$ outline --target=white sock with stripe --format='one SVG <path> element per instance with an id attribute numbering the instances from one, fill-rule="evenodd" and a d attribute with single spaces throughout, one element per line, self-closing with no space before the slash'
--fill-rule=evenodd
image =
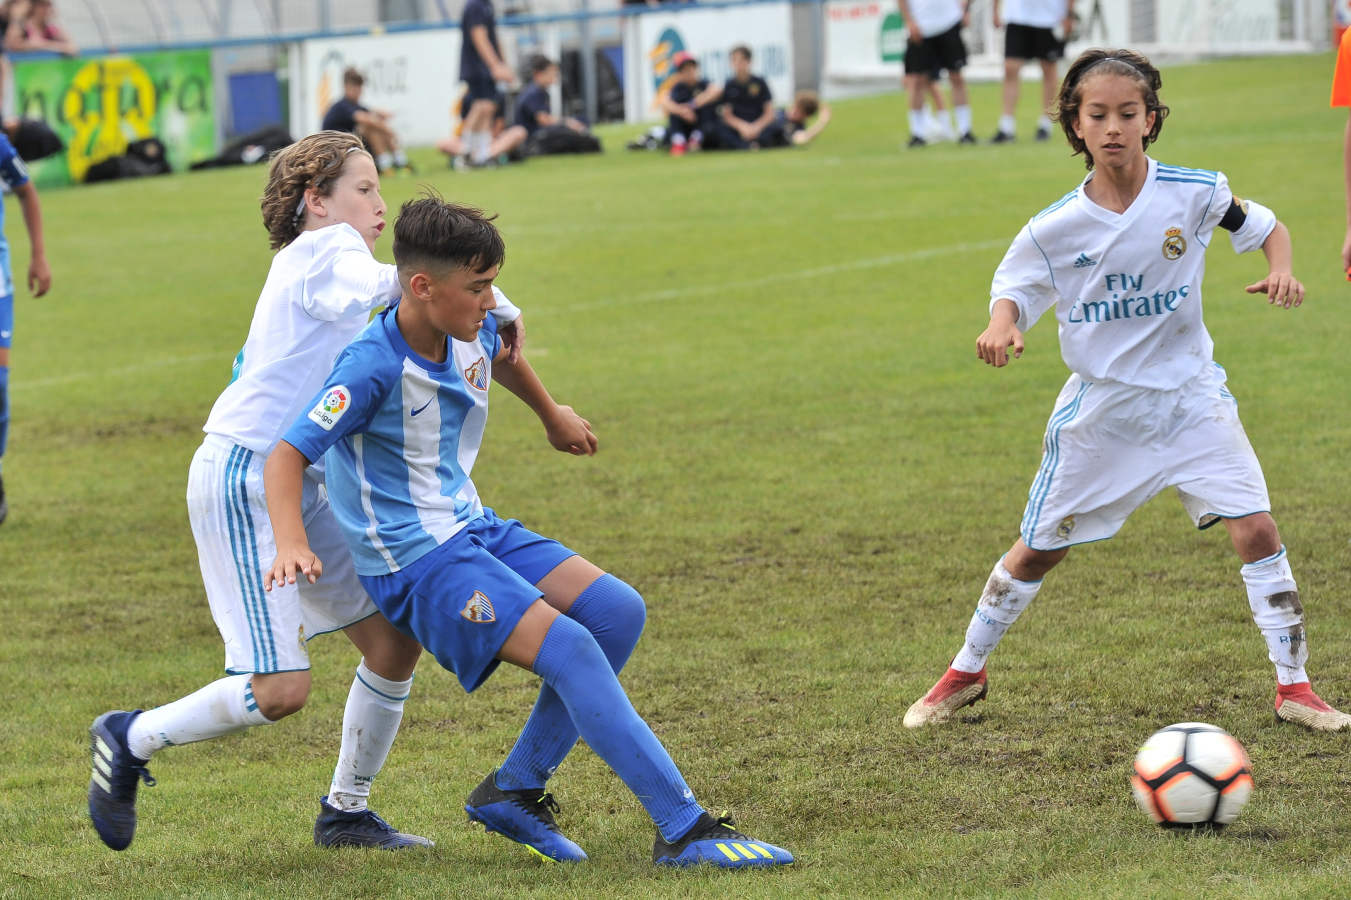
<path id="1" fill-rule="evenodd" d="M 1284 546 L 1277 554 L 1242 566 L 1241 570 L 1254 620 L 1262 633 L 1269 650 L 1269 659 L 1275 665 L 1278 683 L 1283 686 L 1309 681 L 1304 668 L 1308 653 L 1303 618 L 1303 610 Z"/>
<path id="2" fill-rule="evenodd" d="M 251 683 L 252 675 L 242 674 L 222 678 L 179 700 L 144 712 L 132 722 L 127 735 L 128 746 L 133 755 L 144 760 L 163 747 L 208 740 L 258 725 L 273 724 L 259 710 L 253 698 Z"/>
<path id="3" fill-rule="evenodd" d="M 1042 581 L 1028 582 L 1015 579 L 1004 566 L 1001 559 L 995 566 L 987 582 L 967 630 L 964 646 L 951 663 L 951 667 L 960 671 L 972 673 L 979 672 L 1003 636 L 1036 595 Z"/>
<path id="4" fill-rule="evenodd" d="M 328 796 L 329 806 L 346 811 L 358 811 L 366 808 L 372 782 L 383 766 L 398 730 L 413 679 L 398 682 L 385 679 L 369 669 L 363 659 L 357 668 L 344 713 L 341 749 Z"/>

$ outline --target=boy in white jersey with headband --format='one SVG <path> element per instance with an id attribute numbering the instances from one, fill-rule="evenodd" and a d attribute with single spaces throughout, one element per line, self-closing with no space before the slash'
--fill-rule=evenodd
<path id="1" fill-rule="evenodd" d="M 541 421 L 553 448 L 578 455 L 594 455 L 598 444 L 589 424 L 569 407 L 556 404 L 524 356 L 513 362 L 503 350 L 490 312 L 496 304 L 490 289 L 506 253 L 499 232 L 480 211 L 427 197 L 405 204 L 395 225 L 394 253 L 404 291 L 397 306 L 382 313 L 339 357 L 325 385 L 277 444 L 265 467 L 268 507 L 277 539 L 277 558 L 265 581 L 280 588 L 329 578 L 328 561 L 308 542 L 302 523 L 302 475 L 308 464 L 324 456 L 331 499 L 363 585 L 388 620 L 421 643 L 469 692 L 479 687 L 503 660 L 538 674 L 545 683 L 516 743 L 504 762 L 471 792 L 464 807 L 470 819 L 523 845 L 542 860 L 580 862 L 588 855 L 559 830 L 546 784 L 579 737 L 616 772 L 642 803 L 658 829 L 652 860 L 659 865 L 683 866 L 707 863 L 734 869 L 791 864 L 791 853 L 738 832 L 727 817 L 713 818 L 698 804 L 673 761 L 626 697 L 616 675 L 636 646 L 646 616 L 638 591 L 558 542 L 528 530 L 483 505 L 471 477 L 487 420 L 490 385 L 496 381 L 528 405 Z"/>
<path id="2" fill-rule="evenodd" d="M 331 565 L 326 585 L 299 585 L 264 596 L 261 572 L 274 547 L 263 495 L 262 466 L 267 454 L 325 377 L 338 353 L 366 325 L 372 311 L 399 298 L 396 268 L 378 262 L 371 252 L 386 223 L 376 166 L 355 135 L 329 131 L 310 136 L 281 151 L 272 161 L 261 209 L 275 255 L 232 381 L 214 404 L 189 472 L 188 507 L 209 604 L 226 647 L 226 676 L 177 701 L 147 711 L 107 712 L 91 725 L 92 768 L 88 810 L 101 839 L 114 850 L 126 849 L 135 834 L 137 780 L 153 784 L 145 765 L 152 754 L 166 747 L 209 739 L 278 720 L 303 708 L 311 686 L 306 641 L 318 634 L 343 629 L 362 653 L 345 709 L 341 748 L 329 793 L 322 801 L 313 837 L 320 846 L 372 846 L 390 849 L 430 844 L 424 838 L 398 833 L 366 806 L 372 780 L 382 767 L 400 723 L 420 647 L 380 616 L 361 586 L 321 488 L 322 472 L 312 469 L 305 482 L 305 521 L 313 544 L 324 547 Z M 520 315 L 503 297 L 497 311 L 510 323 Z M 517 320 L 509 329 L 517 353 L 523 326 Z"/>
<path id="3" fill-rule="evenodd" d="M 1205 253 L 1217 227 L 1228 231 L 1235 251 L 1263 250 L 1269 275 L 1245 289 L 1287 309 L 1301 304 L 1305 288 L 1292 276 L 1290 234 L 1269 209 L 1233 196 L 1222 173 L 1163 165 L 1145 155 L 1169 110 L 1159 102 L 1160 74 L 1143 55 L 1125 50 L 1090 50 L 1072 64 L 1059 91 L 1058 118 L 1075 153 L 1084 153 L 1090 173 L 1081 185 L 1031 219 L 1016 237 L 992 280 L 989 327 L 977 338 L 978 357 L 997 368 L 1023 352 L 1023 333 L 1045 312 L 1055 309 L 1063 358 L 1072 371 L 1046 429 L 1043 461 L 1030 490 L 1018 540 L 995 566 L 968 627 L 965 643 L 935 687 L 910 707 L 903 720 L 907 728 L 939 723 L 986 694 L 985 659 L 1036 594 L 1042 579 L 1076 544 L 1110 538 L 1136 508 L 1167 487 L 1173 487 L 1199 529 L 1223 521 L 1238 555 L 1252 615 L 1266 642 L 1277 675 L 1276 716 L 1316 730 L 1336 731 L 1351 726 L 1351 717 L 1329 706 L 1314 693 L 1304 669 L 1307 654 L 1302 605 L 1270 507 L 1263 473 L 1245 434 L 1201 316 L 1201 287 Z"/>

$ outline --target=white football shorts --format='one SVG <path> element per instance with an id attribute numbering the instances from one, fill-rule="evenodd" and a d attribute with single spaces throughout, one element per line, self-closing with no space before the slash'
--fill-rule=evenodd
<path id="1" fill-rule="evenodd" d="M 1045 433 L 1043 460 L 1030 490 L 1021 526 L 1022 541 L 1032 549 L 1051 550 L 1113 537 L 1131 513 L 1165 488 L 1174 487 L 1184 507 L 1198 528 L 1207 528 L 1220 520 L 1269 511 L 1270 503 L 1263 472 L 1239 419 L 1236 400 L 1226 388 L 1224 368 L 1212 363 L 1187 385 L 1167 392 L 1114 383 L 1090 383 L 1072 374 L 1061 391 Z"/>
<path id="2" fill-rule="evenodd" d="M 349 550 L 320 485 L 309 477 L 305 477 L 302 512 L 310 546 L 323 564 L 322 576 L 313 586 L 304 581 L 263 591 L 263 571 L 275 561 L 276 549 L 263 489 L 263 456 L 210 433 L 195 453 L 190 467 L 187 500 L 190 520 L 210 609 L 225 644 L 227 674 L 269 673 L 310 669 L 306 643 L 316 635 L 338 630 L 376 613 L 376 609 L 359 582 Z"/>

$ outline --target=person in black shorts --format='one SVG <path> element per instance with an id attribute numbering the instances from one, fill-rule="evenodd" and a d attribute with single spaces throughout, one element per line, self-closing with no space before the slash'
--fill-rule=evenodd
<path id="1" fill-rule="evenodd" d="M 947 71 L 959 143 L 975 144 L 968 91 L 962 71 L 967 61 L 966 48 L 960 30 L 968 21 L 966 4 L 960 0 L 897 0 L 909 34 L 904 61 L 904 82 L 909 101 L 910 147 L 921 147 L 927 144 L 923 106 L 925 94 L 936 80 L 935 73 Z"/>
<path id="2" fill-rule="evenodd" d="M 461 16 L 462 40 L 460 63 L 460 76 L 467 88 L 469 111 L 465 117 L 464 138 L 470 162 L 475 165 L 486 164 L 491 157 L 492 131 L 498 82 L 509 84 L 514 81 L 514 72 L 503 62 L 495 30 L 495 13 L 491 0 L 467 0 Z"/>
<path id="3" fill-rule="evenodd" d="M 663 110 L 669 114 L 668 135 L 671 156 L 680 156 L 689 151 L 698 151 L 716 126 L 715 105 L 721 94 L 721 86 L 711 86 L 706 79 L 701 78 L 698 61 L 689 52 L 679 51 L 672 58 L 675 74 L 670 90 L 658 98 Z"/>
<path id="4" fill-rule="evenodd" d="M 1064 54 L 1065 42 L 1055 32 L 1059 27 L 1062 35 L 1068 35 L 1072 26 L 1072 0 L 1007 0 L 1001 16 L 1001 0 L 993 0 L 993 23 L 996 29 L 1005 26 L 1005 52 L 1002 99 L 1002 111 L 997 132 L 991 139 L 992 144 L 1012 142 L 1016 135 L 1015 112 L 1020 90 L 1020 72 L 1026 62 L 1034 59 L 1039 62 L 1042 74 L 1042 105 L 1035 138 L 1041 142 L 1050 138 L 1052 127 L 1049 111 L 1054 101 L 1058 87 L 1057 64 Z"/>

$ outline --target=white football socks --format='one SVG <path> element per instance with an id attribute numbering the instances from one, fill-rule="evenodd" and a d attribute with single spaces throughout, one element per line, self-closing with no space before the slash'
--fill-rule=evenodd
<path id="1" fill-rule="evenodd" d="M 222 678 L 177 701 L 144 712 L 132 722 L 127 735 L 128 747 L 134 756 L 144 760 L 163 747 L 207 740 L 254 726 L 273 723 L 259 711 L 252 692 L 251 675 L 243 674 Z"/>
<path id="2" fill-rule="evenodd" d="M 1240 571 L 1246 587 L 1253 618 L 1268 645 L 1269 658 L 1276 667 L 1277 680 L 1281 686 L 1309 681 L 1304 669 L 1308 654 L 1303 618 L 1303 610 L 1284 546 L 1277 554 L 1242 566 Z"/>
<path id="3" fill-rule="evenodd" d="M 329 806 L 346 811 L 358 811 L 366 808 L 372 782 L 383 766 L 398 730 L 413 679 L 398 682 L 385 679 L 369 669 L 363 659 L 357 668 L 344 713 L 341 748 L 328 796 Z"/>
<path id="4" fill-rule="evenodd" d="M 984 667 L 986 659 L 993 651 L 1006 632 L 1036 595 L 1042 582 L 1026 582 L 1015 579 L 1004 566 L 1001 559 L 995 566 L 987 582 L 967 630 L 964 645 L 952 662 L 951 668 L 970 673 L 978 672 Z"/>
<path id="5" fill-rule="evenodd" d="M 909 129 L 912 137 L 918 137 L 922 139 L 928 139 L 927 121 L 926 123 L 927 115 L 926 110 L 922 109 L 918 110 L 908 110 L 908 117 Z"/>
<path id="6" fill-rule="evenodd" d="M 963 105 L 961 106 L 956 106 L 954 110 L 956 118 L 957 130 L 959 136 L 967 134 L 971 132 L 972 124 L 972 113 L 969 105 Z"/>
<path id="7" fill-rule="evenodd" d="M 1001 115 L 999 119 L 998 130 L 1002 133 L 1011 136 L 1016 135 L 1016 120 L 1014 116 L 1010 115 Z"/>
<path id="8" fill-rule="evenodd" d="M 487 131 L 476 131 L 468 134 L 468 147 L 470 151 L 471 158 L 475 164 L 482 164 L 488 160 L 491 144 L 491 133 Z"/>

